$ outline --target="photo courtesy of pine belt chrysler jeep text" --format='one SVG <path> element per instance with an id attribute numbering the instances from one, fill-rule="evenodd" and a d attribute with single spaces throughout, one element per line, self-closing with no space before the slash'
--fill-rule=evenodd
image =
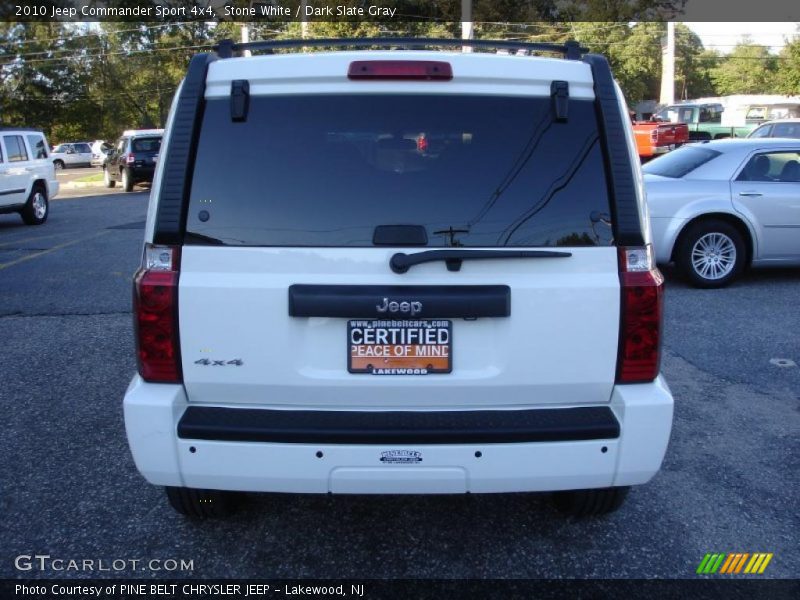
<path id="1" fill-rule="evenodd" d="M 394 38 L 220 43 L 214 53 L 195 55 L 173 102 L 153 180 L 141 266 L 134 279 L 134 314 L 138 369 L 123 399 L 127 435 L 136 466 L 150 483 L 163 486 L 174 509 L 197 518 L 225 513 L 238 492 L 405 494 L 553 492 L 557 507 L 573 515 L 601 514 L 619 508 L 630 486 L 647 483 L 660 469 L 671 431 L 673 399 L 660 371 L 663 278 L 654 263 L 640 168 L 625 102 L 605 59 L 570 42 L 564 45 Z M 328 47 L 327 51 L 257 55 L 262 50 Z"/>

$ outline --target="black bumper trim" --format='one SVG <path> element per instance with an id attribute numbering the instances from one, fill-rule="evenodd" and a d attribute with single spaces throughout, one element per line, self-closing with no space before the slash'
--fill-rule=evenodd
<path id="1" fill-rule="evenodd" d="M 178 424 L 178 437 L 182 439 L 253 442 L 331 444 L 473 444 L 544 442 L 613 439 L 620 437 L 620 425 L 609 406 L 522 410 L 444 411 L 436 412 L 411 411 L 369 412 L 345 411 L 307 411 L 209 407 L 192 406 L 186 409 Z"/>

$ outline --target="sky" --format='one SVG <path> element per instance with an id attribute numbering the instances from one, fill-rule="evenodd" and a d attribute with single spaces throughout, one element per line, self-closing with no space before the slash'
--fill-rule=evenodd
<path id="1" fill-rule="evenodd" d="M 774 53 L 779 52 L 784 42 L 784 37 L 791 37 L 796 34 L 800 35 L 797 28 L 800 23 L 794 22 L 689 22 L 684 23 L 698 35 L 706 48 L 715 48 L 723 54 L 731 51 L 744 35 L 749 35 L 753 43 L 769 46 Z"/>

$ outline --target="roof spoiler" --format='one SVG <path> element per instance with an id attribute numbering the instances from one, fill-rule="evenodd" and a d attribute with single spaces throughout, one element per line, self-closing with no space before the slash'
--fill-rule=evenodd
<path id="1" fill-rule="evenodd" d="M 568 41 L 563 44 L 509 41 L 505 40 L 469 40 L 445 38 L 421 38 L 385 37 L 383 38 L 332 38 L 271 40 L 237 43 L 230 39 L 221 40 L 214 48 L 218 57 L 223 59 L 241 55 L 244 50 L 264 50 L 269 52 L 275 49 L 325 47 L 345 48 L 380 47 L 395 49 L 417 50 L 432 47 L 495 49 L 556 53 L 570 60 L 580 60 L 588 50 L 575 41 Z"/>

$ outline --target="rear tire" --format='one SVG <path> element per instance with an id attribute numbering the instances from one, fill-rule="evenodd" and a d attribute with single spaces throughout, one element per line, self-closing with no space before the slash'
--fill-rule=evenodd
<path id="1" fill-rule="evenodd" d="M 105 187 L 110 188 L 114 188 L 116 184 L 116 181 L 112 179 L 108 168 L 104 166 L 103 170 L 104 178 L 104 183 Z"/>
<path id="2" fill-rule="evenodd" d="M 556 507 L 560 512 L 577 517 L 595 516 L 614 512 L 622 505 L 630 491 L 630 487 L 613 487 L 609 488 L 562 491 L 553 493 L 553 501 Z"/>
<path id="3" fill-rule="evenodd" d="M 131 192 L 133 189 L 133 182 L 130 173 L 127 169 L 123 169 L 121 175 L 122 186 L 125 192 Z"/>
<path id="4" fill-rule="evenodd" d="M 30 194 L 23 208 L 20 212 L 23 221 L 28 225 L 39 225 L 44 223 L 47 219 L 49 212 L 49 203 L 46 190 L 42 185 L 38 184 L 33 186 Z"/>
<path id="5" fill-rule="evenodd" d="M 177 512 L 189 517 L 199 519 L 222 517 L 233 511 L 233 493 L 216 490 L 198 489 L 179 487 L 166 487 L 165 491 L 170 504 Z"/>
<path id="6" fill-rule="evenodd" d="M 678 269 L 691 285 L 700 288 L 718 288 L 726 286 L 739 276 L 744 269 L 746 258 L 745 243 L 741 234 L 736 227 L 727 222 L 715 219 L 708 219 L 693 224 L 681 234 L 675 252 L 675 262 Z"/>
<path id="7" fill-rule="evenodd" d="M 65 166 L 64 162 L 60 160 L 55 160 L 53 164 L 55 170 L 62 170 L 66 167 Z"/>

